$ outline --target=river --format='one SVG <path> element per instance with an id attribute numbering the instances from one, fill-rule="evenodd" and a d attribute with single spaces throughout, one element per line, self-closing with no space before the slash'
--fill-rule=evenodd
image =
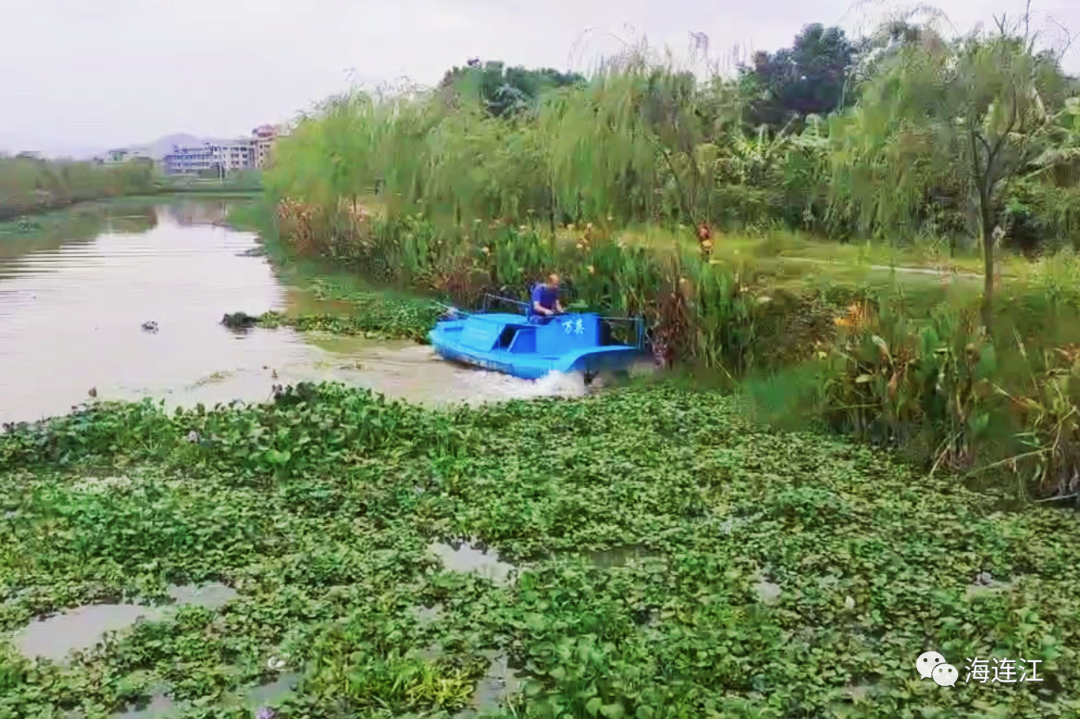
<path id="1" fill-rule="evenodd" d="M 15 242 L 0 236 L 0 422 L 30 421 L 66 413 L 94 393 L 98 399 L 163 398 L 169 406 L 267 400 L 273 385 L 310 380 L 333 380 L 371 388 L 388 396 L 426 403 L 473 402 L 553 394 L 574 395 L 586 391 L 579 378 L 550 378 L 534 383 L 441 362 L 428 347 L 409 342 L 389 342 L 260 328 L 238 335 L 219 325 L 224 313 L 240 311 L 256 314 L 272 309 L 292 314 L 328 311 L 329 305 L 298 288 L 281 284 L 266 259 L 257 255 L 258 236 L 223 226 L 230 200 L 173 198 L 146 202 L 125 201 L 76 208 L 62 221 L 49 221 L 39 236 Z M 144 322 L 156 322 L 157 332 L 143 331 Z"/>

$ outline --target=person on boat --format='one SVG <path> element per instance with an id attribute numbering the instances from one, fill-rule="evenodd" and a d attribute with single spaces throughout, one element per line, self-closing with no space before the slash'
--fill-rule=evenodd
<path id="1" fill-rule="evenodd" d="M 564 311 L 558 297 L 560 282 L 559 274 L 553 273 L 548 276 L 546 282 L 537 283 L 531 291 L 530 320 L 541 323 L 547 322 L 549 318 Z"/>

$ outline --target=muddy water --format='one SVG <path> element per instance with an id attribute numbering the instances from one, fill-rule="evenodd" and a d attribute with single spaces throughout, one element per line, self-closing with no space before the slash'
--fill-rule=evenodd
<path id="1" fill-rule="evenodd" d="M 94 646 L 107 632 L 124 630 L 140 619 L 154 621 L 163 618 L 169 611 L 168 607 L 128 604 L 92 604 L 78 607 L 30 624 L 14 635 L 14 644 L 27 656 L 39 656 L 60 662 L 73 650 L 85 650 Z M 169 589 L 168 594 L 176 605 L 193 605 L 211 608 L 223 606 L 237 596 L 235 590 L 220 584 L 201 586 L 176 586 Z"/>
<path id="2" fill-rule="evenodd" d="M 258 248 L 256 235 L 222 227 L 227 201 L 181 200 L 142 205 L 105 205 L 71 225 L 50 226 L 40 239 L 7 242 L 0 256 L 0 422 L 29 421 L 65 413 L 95 390 L 98 399 L 163 398 L 171 405 L 267 399 L 273 384 L 313 380 L 335 380 L 369 387 L 393 397 L 426 402 L 481 401 L 552 394 L 581 395 L 585 389 L 579 378 L 551 378 L 534 383 L 439 362 L 429 348 L 406 342 L 393 343 L 257 329 L 239 336 L 219 325 L 223 313 L 241 311 L 256 314 L 271 309 L 293 313 L 331 310 L 300 290 L 280 285 L 265 259 L 249 254 Z M 157 322 L 157 332 L 142 331 L 143 322 Z"/>

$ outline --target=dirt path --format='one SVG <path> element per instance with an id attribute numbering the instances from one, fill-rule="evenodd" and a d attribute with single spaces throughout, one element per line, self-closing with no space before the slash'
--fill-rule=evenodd
<path id="1" fill-rule="evenodd" d="M 966 272 L 957 272 L 924 268 L 895 267 L 886 265 L 867 265 L 868 269 L 879 271 L 893 271 L 906 273 L 936 276 L 950 276 L 960 278 L 977 279 L 981 280 L 984 275 Z M 849 267 L 858 266 L 832 260 L 784 256 L 779 256 L 774 259 L 818 264 L 837 265 Z"/>

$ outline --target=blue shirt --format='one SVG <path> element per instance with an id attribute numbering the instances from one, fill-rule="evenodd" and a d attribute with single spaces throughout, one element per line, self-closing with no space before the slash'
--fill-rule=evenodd
<path id="1" fill-rule="evenodd" d="M 539 282 L 533 289 L 531 295 L 530 313 L 535 313 L 535 304 L 539 303 L 541 307 L 554 311 L 558 296 L 558 290 Z"/>

